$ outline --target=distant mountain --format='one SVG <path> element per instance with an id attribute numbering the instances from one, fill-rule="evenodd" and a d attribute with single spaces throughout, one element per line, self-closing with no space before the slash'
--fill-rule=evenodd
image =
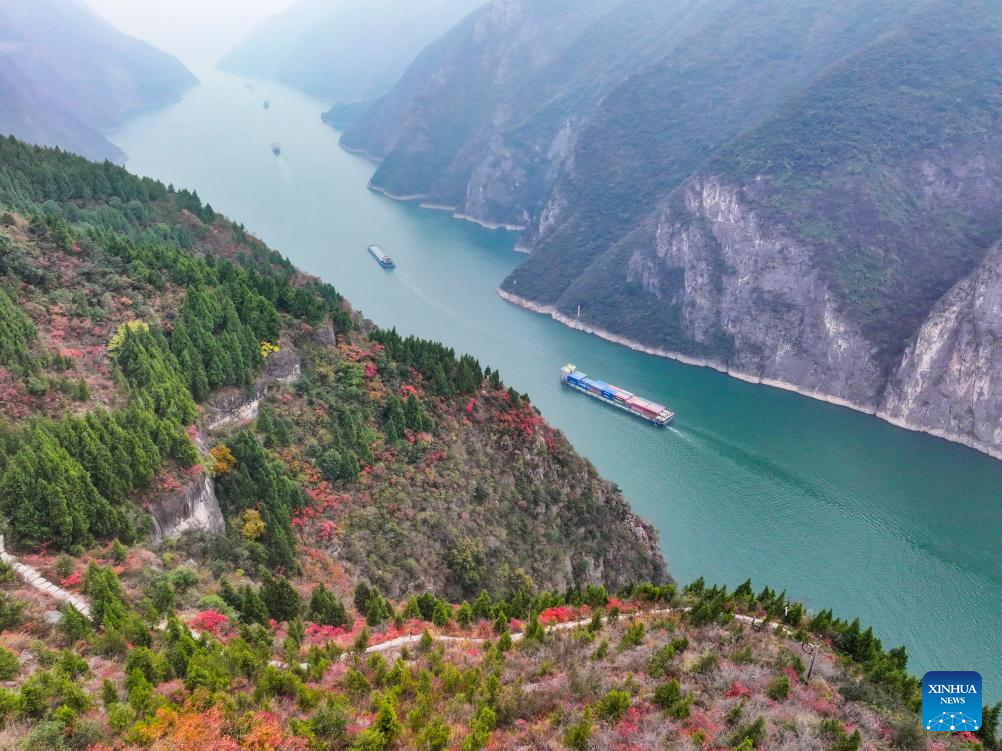
<path id="1" fill-rule="evenodd" d="M 120 123 L 122 115 L 131 110 L 173 100 L 196 81 L 180 62 L 143 42 L 124 35 L 95 14 L 79 0 L 5 0 L 0 6 L 0 131 L 39 144 L 57 146 L 94 158 L 120 160 L 125 156 L 100 133 Z"/>
<path id="2" fill-rule="evenodd" d="M 275 80 L 336 104 L 360 100 L 372 101 L 389 91 L 416 55 L 425 47 L 475 9 L 484 4 L 484 0 L 366 0 L 302 0 L 264 23 L 242 44 L 223 59 L 219 67 L 239 74 Z"/>
<path id="3" fill-rule="evenodd" d="M 567 0 L 495 0 L 422 53 L 394 89 L 347 130 L 342 143 L 381 161 L 372 186 L 393 196 L 414 197 L 485 224 L 518 228 L 530 257 L 502 286 L 505 296 L 577 326 L 739 375 L 851 406 L 1002 456 L 1002 299 L 990 250 L 1002 237 L 1002 5 L 984 0 L 897 0 L 824 3 L 819 0 L 632 0 L 574 3 Z"/>

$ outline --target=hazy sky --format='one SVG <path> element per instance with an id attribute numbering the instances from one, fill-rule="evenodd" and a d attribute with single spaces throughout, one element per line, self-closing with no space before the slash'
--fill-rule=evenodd
<path id="1" fill-rule="evenodd" d="M 124 32 L 144 40 L 191 63 L 215 61 L 243 39 L 259 22 L 270 15 L 291 5 L 296 0 L 84 0 L 98 13 Z"/>

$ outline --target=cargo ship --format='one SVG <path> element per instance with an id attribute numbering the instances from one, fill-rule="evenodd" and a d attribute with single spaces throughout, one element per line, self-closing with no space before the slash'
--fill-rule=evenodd
<path id="1" fill-rule="evenodd" d="M 568 364 L 561 369 L 561 380 L 564 385 L 608 404 L 628 412 L 659 427 L 667 427 L 674 418 L 674 413 L 666 407 L 599 380 L 590 378 L 573 364 Z"/>
<path id="2" fill-rule="evenodd" d="M 369 245 L 368 250 L 369 254 L 376 260 L 379 265 L 385 269 L 395 269 L 395 263 L 390 256 L 386 255 L 378 245 Z"/>

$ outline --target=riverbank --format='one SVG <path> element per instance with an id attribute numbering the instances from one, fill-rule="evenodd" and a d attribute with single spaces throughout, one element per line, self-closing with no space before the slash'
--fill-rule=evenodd
<path id="1" fill-rule="evenodd" d="M 440 204 L 421 202 L 418 207 L 424 209 L 449 213 L 453 219 L 471 223 L 490 231 L 501 230 L 519 232 L 526 229 L 528 225 L 520 225 L 490 222 L 458 211 L 458 207 Z M 369 190 L 397 202 L 414 202 L 421 201 L 426 198 L 426 194 L 396 194 L 371 182 L 366 185 Z M 347 150 L 351 153 L 357 153 L 371 159 L 368 155 Z"/>
<path id="2" fill-rule="evenodd" d="M 901 429 L 924 434 L 971 448 L 998 460 L 1002 460 L 1002 451 L 974 440 L 969 437 L 934 429 L 925 428 L 894 417 L 878 409 L 813 390 L 804 388 L 785 381 L 757 376 L 730 368 L 723 362 L 691 356 L 651 346 L 630 338 L 588 324 L 562 313 L 554 307 L 537 303 L 500 288 L 496 293 L 509 303 L 538 314 L 545 315 L 568 327 L 600 338 L 642 353 L 676 361 L 687 365 L 708 368 L 745 382 L 784 390 L 837 406 L 843 407 L 875 417 Z"/>
<path id="3" fill-rule="evenodd" d="M 974 451 L 903 430 L 776 389 L 753 389 L 706 368 L 686 368 L 667 358 L 655 359 L 521 310 L 496 296 L 496 288 L 519 264 L 514 235 L 490 231 L 366 191 L 374 167 L 337 146 L 337 133 L 315 115 L 328 105 L 269 84 L 273 116 L 263 117 L 259 95 L 249 96 L 242 80 L 210 73 L 181 104 L 142 117 L 116 133 L 116 143 L 131 155 L 133 170 L 198 190 L 218 210 L 246 222 L 249 231 L 288 254 L 301 269 L 336 281 L 339 290 L 379 326 L 398 326 L 401 334 L 438 340 L 500 370 L 610 480 L 620 485 L 632 508 L 657 526 L 675 578 L 684 582 L 700 577 L 734 586 L 748 578 L 819 606 L 862 617 L 888 645 L 906 644 L 918 673 L 974 659 L 996 696 L 1002 669 L 1002 580 L 996 548 L 1002 525 L 997 513 L 1002 464 Z M 638 420 L 603 416 L 560 387 L 554 372 L 566 362 L 577 362 L 679 412 L 677 429 L 654 434 Z M 384 275 L 361 248 L 375 242 L 389 249 L 401 265 L 398 274 Z M 266 146 L 273 141 L 298 145 L 285 160 L 275 160 Z M 950 610 L 928 608 L 938 601 L 950 601 Z M 427 203 L 451 204 L 459 201 L 424 198 Z M 958 576 L 971 585 L 957 589 Z"/>

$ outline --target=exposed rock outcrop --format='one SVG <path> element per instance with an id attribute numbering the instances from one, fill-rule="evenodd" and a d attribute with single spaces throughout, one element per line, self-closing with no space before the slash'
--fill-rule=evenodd
<path id="1" fill-rule="evenodd" d="M 332 321 L 327 320 L 315 329 L 314 334 L 314 339 L 317 343 L 328 346 L 332 346 L 336 345 L 337 341 L 336 333 Z"/>
<path id="2" fill-rule="evenodd" d="M 208 477 L 203 477 L 174 492 L 157 495 L 150 508 L 153 522 L 153 541 L 158 543 L 166 539 L 176 538 L 189 531 L 199 530 L 212 534 L 220 533 L 225 530 L 225 522 L 216 497 L 214 481 Z"/>
<path id="3" fill-rule="evenodd" d="M 247 425 L 256 420 L 259 412 L 260 402 L 265 393 L 264 388 L 256 388 L 248 393 L 236 388 L 228 388 L 219 392 L 206 402 L 204 408 L 206 427 L 211 433 Z"/>
<path id="4" fill-rule="evenodd" d="M 956 286 L 943 298 L 906 352 L 902 364 L 888 386 L 880 416 L 899 426 L 924 431 L 968 445 L 1002 459 L 1002 342 L 1002 248 L 1002 243 L 994 248 L 980 268 Z"/>
<path id="5" fill-rule="evenodd" d="M 271 354 L 267 359 L 264 374 L 264 379 L 287 384 L 297 382 L 301 375 L 301 359 L 298 353 L 290 346 L 284 346 L 278 351 Z"/>
<path id="6" fill-rule="evenodd" d="M 652 243 L 638 247 L 629 255 L 627 281 L 640 284 L 655 299 L 662 301 L 664 320 L 678 319 L 693 352 L 710 352 L 709 362 L 736 376 L 772 385 L 783 386 L 873 412 L 883 384 L 880 369 L 871 357 L 872 346 L 854 322 L 843 313 L 833 292 L 814 267 L 809 247 L 780 229 L 763 227 L 754 211 L 742 201 L 736 189 L 712 178 L 692 185 L 684 197 L 684 209 L 665 208 L 653 227 Z"/>
<path id="7" fill-rule="evenodd" d="M 211 432 L 218 432 L 246 426 L 256 420 L 260 409 L 260 403 L 275 383 L 292 384 L 298 381 L 302 373 L 301 357 L 291 345 L 284 343 L 279 350 L 270 354 L 267 359 L 264 371 L 251 391 L 247 391 L 236 388 L 226 388 L 213 395 L 204 405 L 205 427 Z"/>

